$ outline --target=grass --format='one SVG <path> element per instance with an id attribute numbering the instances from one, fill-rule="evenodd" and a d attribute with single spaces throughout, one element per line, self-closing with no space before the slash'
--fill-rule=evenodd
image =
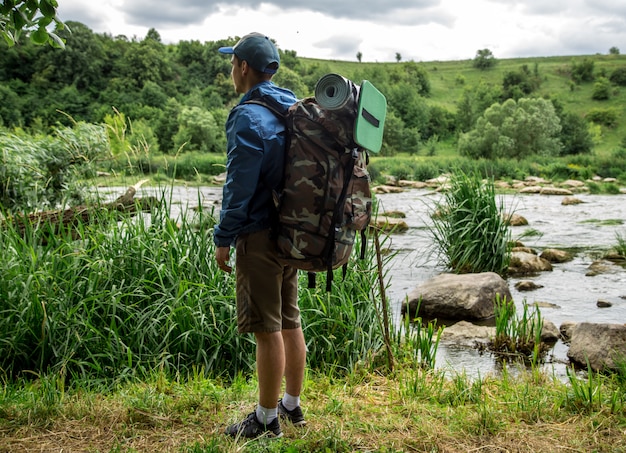
<path id="1" fill-rule="evenodd" d="M 220 271 L 215 262 L 211 230 L 215 221 L 213 212 L 203 208 L 192 210 L 183 206 L 180 218 L 170 219 L 170 196 L 164 187 L 158 207 L 149 215 L 121 219 L 106 214 L 95 224 L 79 224 L 80 241 L 70 235 L 54 237 L 44 244 L 41 236 L 46 228 L 30 229 L 24 237 L 10 228 L 0 229 L 0 246 L 4 252 L 0 260 L 0 333 L 0 369 L 9 380 L 32 374 L 60 373 L 70 380 L 91 378 L 97 380 L 140 378 L 158 368 L 169 374 L 186 373 L 197 366 L 213 377 L 231 378 L 240 373 L 249 373 L 255 366 L 253 336 L 237 334 L 235 322 L 234 276 Z M 309 291 L 302 286 L 300 301 L 311 367 L 349 370 L 382 345 L 381 324 L 376 306 L 377 274 L 372 246 L 366 259 L 351 262 L 345 278 L 336 275 L 331 294 L 324 291 L 325 275 L 320 274 L 318 288 Z"/>
<path id="2" fill-rule="evenodd" d="M 462 374 L 449 377 L 440 372 L 415 368 L 406 360 L 391 375 L 358 369 L 338 379 L 308 370 L 302 401 L 308 423 L 304 430 L 283 424 L 285 437 L 279 440 L 233 441 L 222 434 L 225 426 L 243 416 L 255 403 L 257 381 L 254 376 L 236 378 L 229 386 L 200 372 L 174 378 L 157 371 L 145 380 L 106 387 L 79 380 L 69 389 L 62 388 L 54 375 L 31 381 L 3 385 L 0 395 L 0 451 L 57 451 L 62 445 L 65 451 L 114 452 L 373 452 L 425 451 L 436 452 L 499 451 L 607 451 L 621 451 L 626 447 L 624 401 L 624 388 L 617 379 L 597 375 L 593 376 L 593 405 L 580 405 L 573 394 L 571 385 L 546 376 L 523 372 L 515 377 L 508 373 L 471 380 Z M 575 385 L 589 387 L 586 380 L 570 375 Z"/>
<path id="3" fill-rule="evenodd" d="M 510 232 L 505 219 L 502 202 L 496 200 L 494 184 L 492 180 L 483 181 L 477 174 L 468 174 L 458 171 L 453 174 L 450 181 L 450 187 L 444 192 L 442 201 L 437 203 L 432 215 L 433 223 L 429 228 L 434 241 L 435 252 L 444 266 L 456 273 L 494 272 L 500 275 L 506 275 L 510 258 Z"/>

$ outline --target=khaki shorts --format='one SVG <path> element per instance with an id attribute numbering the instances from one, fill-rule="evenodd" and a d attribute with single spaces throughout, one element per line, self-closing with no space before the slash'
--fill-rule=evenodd
<path id="1" fill-rule="evenodd" d="M 238 331 L 242 333 L 251 332 L 272 332 L 300 327 L 300 311 L 298 305 L 298 274 L 295 268 L 280 263 L 277 259 L 275 241 L 271 239 L 269 229 L 239 236 L 236 242 L 236 290 Z"/>

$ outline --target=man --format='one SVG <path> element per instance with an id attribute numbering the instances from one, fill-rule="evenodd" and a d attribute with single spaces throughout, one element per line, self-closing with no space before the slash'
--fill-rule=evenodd
<path id="1" fill-rule="evenodd" d="M 225 432 L 234 437 L 255 438 L 264 435 L 275 437 L 282 436 L 278 415 L 296 425 L 304 425 L 305 421 L 300 406 L 300 393 L 303 381 L 306 358 L 306 347 L 301 325 L 297 296 L 298 278 L 297 269 L 281 264 L 277 258 L 276 245 L 271 233 L 271 225 L 274 212 L 272 191 L 281 185 L 285 151 L 285 127 L 282 121 L 266 107 L 244 102 L 259 97 L 271 97 L 276 105 L 285 110 L 297 100 L 293 93 L 272 83 L 271 79 L 278 69 L 280 62 L 278 51 L 268 37 L 258 33 L 252 33 L 242 37 L 234 47 L 221 47 L 218 52 L 231 55 L 231 75 L 236 92 L 244 94 L 238 105 L 231 110 L 226 124 L 227 140 L 227 175 L 223 190 L 223 198 L 219 224 L 214 228 L 215 257 L 219 267 L 226 272 L 232 272 L 229 263 L 230 247 L 235 246 L 236 293 L 238 332 L 243 333 L 253 332 L 256 342 L 256 356 L 259 397 L 257 408 L 243 420 L 228 427 Z M 279 402 L 279 396 L 283 376 L 285 376 L 285 394 Z"/>

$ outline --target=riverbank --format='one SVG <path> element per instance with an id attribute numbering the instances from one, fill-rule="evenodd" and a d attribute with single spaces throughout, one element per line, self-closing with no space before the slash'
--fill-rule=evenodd
<path id="1" fill-rule="evenodd" d="M 225 426 L 253 409 L 255 403 L 256 381 L 238 378 L 229 386 L 197 375 L 181 380 L 172 380 L 158 373 L 148 381 L 119 385 L 112 389 L 89 382 L 77 382 L 74 388 L 61 391 L 62 382 L 52 376 L 23 385 L 5 385 L 0 401 L 0 452 L 179 452 L 183 453 L 236 452 L 515 452 L 616 452 L 626 450 L 625 378 L 596 377 L 592 380 L 577 380 L 577 385 L 564 384 L 538 372 L 528 372 L 514 377 L 506 373 L 496 378 L 488 375 L 472 381 L 462 374 L 445 377 L 441 372 L 428 372 L 417 369 L 406 359 L 393 373 L 354 370 L 340 379 L 308 372 L 302 398 L 307 424 L 303 429 L 283 424 L 284 438 L 277 440 L 233 441 L 222 434 Z"/>

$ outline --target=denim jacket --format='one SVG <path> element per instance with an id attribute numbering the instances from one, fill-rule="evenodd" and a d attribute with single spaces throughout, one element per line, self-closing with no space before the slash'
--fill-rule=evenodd
<path id="1" fill-rule="evenodd" d="M 231 110 L 226 124 L 227 142 L 227 175 L 223 190 L 222 206 L 219 224 L 214 227 L 214 241 L 217 247 L 234 245 L 237 236 L 269 228 L 273 209 L 273 200 L 272 191 L 278 188 L 282 182 L 285 150 L 285 126 L 282 120 L 264 106 L 253 104 L 245 104 L 245 102 L 258 96 L 270 96 L 286 109 L 297 101 L 296 96 L 291 91 L 277 86 L 266 80 L 255 86 L 242 97 L 238 105 Z"/>

